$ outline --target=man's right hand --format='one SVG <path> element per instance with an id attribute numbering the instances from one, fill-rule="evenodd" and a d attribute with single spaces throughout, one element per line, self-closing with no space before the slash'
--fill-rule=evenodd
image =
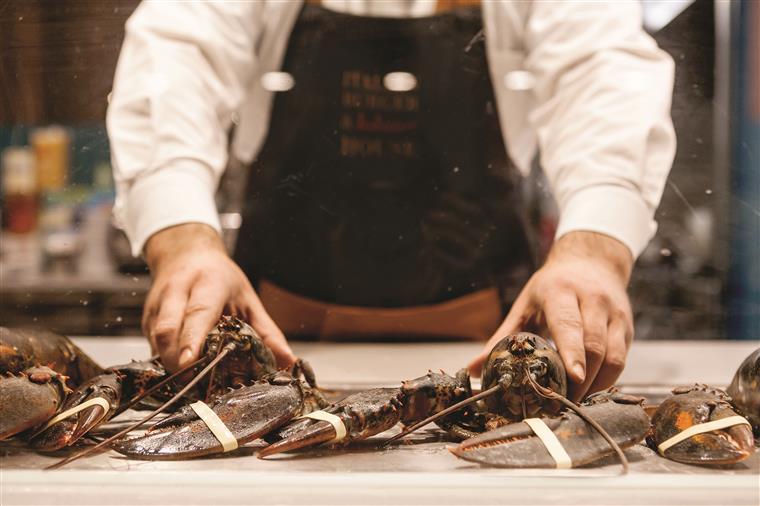
<path id="1" fill-rule="evenodd" d="M 145 247 L 146 259 L 153 277 L 153 282 L 145 303 L 141 328 L 150 341 L 153 351 L 159 353 L 163 363 L 170 370 L 175 370 L 197 359 L 206 336 L 223 313 L 234 315 L 248 322 L 272 350 L 280 367 L 285 367 L 293 363 L 296 359 L 283 334 L 267 313 L 246 276 L 228 255 L 219 234 L 208 225 L 190 223 L 164 229 L 151 236 Z"/>

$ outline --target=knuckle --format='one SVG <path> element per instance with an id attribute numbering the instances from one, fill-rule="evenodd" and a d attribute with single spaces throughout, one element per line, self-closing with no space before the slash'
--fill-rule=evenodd
<path id="1" fill-rule="evenodd" d="M 163 348 L 169 347 L 173 342 L 173 335 L 168 333 L 162 333 L 154 332 L 153 337 L 155 342 L 158 347 Z"/>
<path id="2" fill-rule="evenodd" d="M 625 321 L 627 322 L 630 318 L 629 319 L 629 314 L 623 309 L 619 308 L 615 308 L 610 311 L 610 315 L 611 319 L 616 320 Z"/>
<path id="3" fill-rule="evenodd" d="M 173 322 L 164 321 L 156 323 L 151 334 L 158 344 L 166 344 L 172 340 L 179 330 L 179 326 Z"/>
<path id="4" fill-rule="evenodd" d="M 204 303 L 195 301 L 191 301 L 187 306 L 185 310 L 185 316 L 192 316 L 196 315 L 201 314 L 209 310 L 209 306 Z"/>
<path id="5" fill-rule="evenodd" d="M 618 305 L 613 305 L 612 309 L 610 309 L 610 320 L 619 320 L 625 322 L 630 322 L 632 318 L 631 317 L 631 312 L 625 308 Z"/>
<path id="6" fill-rule="evenodd" d="M 580 331 L 583 327 L 582 322 L 576 318 L 565 315 L 559 315 L 555 321 L 555 325 L 561 330 Z"/>
<path id="7" fill-rule="evenodd" d="M 601 307 L 609 307 L 611 304 L 611 299 L 609 295 L 605 292 L 595 291 L 587 296 L 588 301 L 592 306 Z"/>
<path id="8" fill-rule="evenodd" d="M 607 368 L 617 373 L 621 372 L 624 368 L 625 364 L 625 358 L 621 356 L 613 355 L 608 355 L 605 359 L 604 363 Z"/>
<path id="9" fill-rule="evenodd" d="M 596 340 L 587 340 L 584 344 L 584 349 L 587 355 L 592 357 L 599 358 L 603 357 L 605 353 L 605 348 L 604 344 L 600 341 Z"/>

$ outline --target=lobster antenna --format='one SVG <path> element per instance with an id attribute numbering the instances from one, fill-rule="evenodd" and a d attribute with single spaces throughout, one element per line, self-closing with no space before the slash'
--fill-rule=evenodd
<path id="1" fill-rule="evenodd" d="M 207 357 L 203 357 L 191 363 L 176 371 L 169 376 L 165 378 L 158 383 L 142 393 L 136 394 L 133 398 L 129 400 L 127 404 L 117 409 L 113 416 L 120 414 L 129 409 L 139 402 L 153 393 L 177 377 L 183 374 L 207 359 Z"/>
<path id="2" fill-rule="evenodd" d="M 578 416 L 594 428 L 608 443 L 617 455 L 622 465 L 622 470 L 621 475 L 626 475 L 629 471 L 629 464 L 626 456 L 618 444 L 600 424 L 583 412 L 579 406 L 560 394 L 548 388 L 542 386 L 537 383 L 526 368 L 525 374 L 534 390 L 543 397 L 558 401 L 568 408 L 575 412 Z"/>
<path id="3" fill-rule="evenodd" d="M 464 407 L 496 393 L 502 388 L 499 384 L 455 404 L 431 416 L 408 427 L 403 431 L 384 442 L 380 447 L 385 447 L 397 440 L 417 430 L 422 427 Z"/>
<path id="4" fill-rule="evenodd" d="M 48 470 L 57 469 L 67 464 L 90 454 L 116 440 L 147 422 L 172 405 L 181 398 L 193 387 L 211 370 L 235 347 L 235 343 L 228 343 L 221 351 L 201 372 L 186 385 L 174 396 L 144 418 L 138 421 L 112 436 L 91 447 L 49 466 L 43 469 Z"/>

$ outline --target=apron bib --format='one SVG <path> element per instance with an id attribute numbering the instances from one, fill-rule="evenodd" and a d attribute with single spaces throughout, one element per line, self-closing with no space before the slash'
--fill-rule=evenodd
<path id="1" fill-rule="evenodd" d="M 390 335 L 488 338 L 505 314 L 499 293 L 521 287 L 534 268 L 522 214 L 518 174 L 509 161 L 501 134 L 483 41 L 476 37 L 482 26 L 480 7 L 464 8 L 431 17 L 407 19 L 364 17 L 340 13 L 306 3 L 292 31 L 282 69 L 293 77 L 295 86 L 275 96 L 267 139 L 251 167 L 235 259 L 256 285 L 265 307 L 286 335 L 303 334 L 325 337 Z"/>

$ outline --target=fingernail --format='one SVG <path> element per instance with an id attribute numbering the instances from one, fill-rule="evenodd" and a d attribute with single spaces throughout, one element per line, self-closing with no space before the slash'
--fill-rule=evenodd
<path id="1" fill-rule="evenodd" d="M 581 363 L 577 362 L 572 366 L 571 370 L 574 376 L 576 376 L 578 383 L 582 382 L 585 378 L 585 371 L 584 367 Z"/>
<path id="2" fill-rule="evenodd" d="M 192 350 L 188 347 L 186 347 L 182 349 L 179 359 L 179 366 L 183 366 L 190 362 L 192 358 Z"/>

